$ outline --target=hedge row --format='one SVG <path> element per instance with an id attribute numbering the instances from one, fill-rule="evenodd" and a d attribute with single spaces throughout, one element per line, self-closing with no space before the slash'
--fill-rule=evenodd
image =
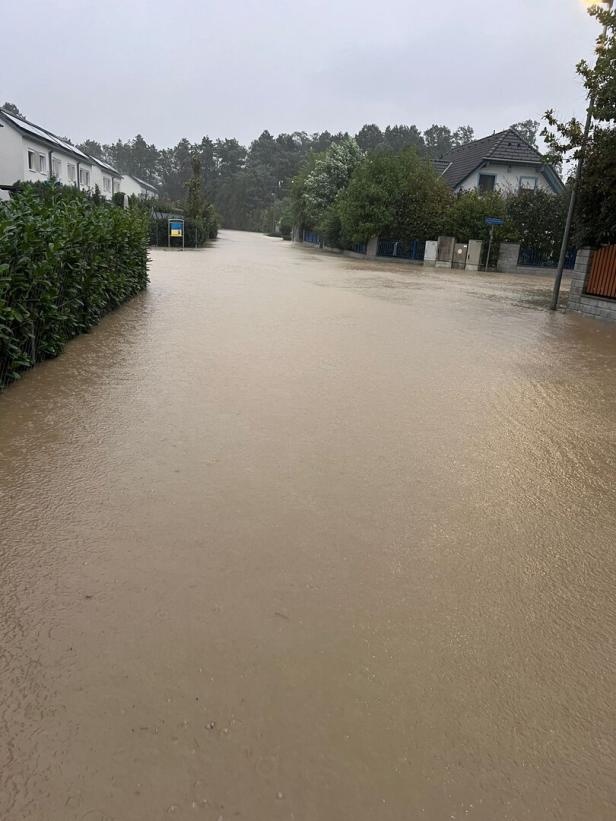
<path id="1" fill-rule="evenodd" d="M 208 240 L 216 238 L 218 231 L 218 226 L 216 222 L 209 224 L 204 221 L 197 222 L 191 218 L 184 218 L 184 244 L 186 248 L 195 247 L 202 247 L 206 244 Z M 150 223 L 150 244 L 153 246 L 160 246 L 167 247 L 168 243 L 168 218 L 151 218 Z M 182 247 L 181 239 L 172 238 L 171 243 L 172 247 Z"/>
<path id="2" fill-rule="evenodd" d="M 146 287 L 148 281 L 147 268 L 148 225 L 146 216 L 138 210 L 126 210 L 71 188 L 49 183 L 23 186 L 8 201 L 0 204 L 0 389 L 36 362 L 58 355 L 68 340 L 92 327 L 107 313 Z"/>

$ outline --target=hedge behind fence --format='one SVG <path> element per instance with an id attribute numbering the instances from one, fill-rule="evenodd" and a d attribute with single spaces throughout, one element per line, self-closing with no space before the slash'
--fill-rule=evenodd
<path id="1" fill-rule="evenodd" d="M 140 210 L 126 210 L 68 187 L 45 183 L 23 186 L 8 202 L 0 203 L 0 389 L 18 376 L 21 371 L 44 359 L 58 355 L 68 340 L 93 326 L 107 313 L 147 286 L 148 219 Z"/>

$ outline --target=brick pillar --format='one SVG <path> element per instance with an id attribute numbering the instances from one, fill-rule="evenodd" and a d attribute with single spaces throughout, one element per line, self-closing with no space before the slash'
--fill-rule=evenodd
<path id="1" fill-rule="evenodd" d="M 576 259 L 571 281 L 569 296 L 567 306 L 567 310 L 577 311 L 581 311 L 581 299 L 584 288 L 586 277 L 589 271 L 592 257 L 592 248 L 582 248 L 577 251 Z"/>

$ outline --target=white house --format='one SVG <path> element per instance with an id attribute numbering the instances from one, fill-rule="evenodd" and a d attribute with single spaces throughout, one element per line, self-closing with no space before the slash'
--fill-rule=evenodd
<path id="1" fill-rule="evenodd" d="M 538 150 L 531 145 L 516 131 L 510 128 L 485 138 L 473 141 L 465 145 L 455 148 L 433 163 L 440 175 L 456 192 L 468 190 L 512 192 L 541 189 L 555 193 L 561 193 L 565 187 L 556 172 L 544 159 Z"/>
<path id="2" fill-rule="evenodd" d="M 0 185 L 8 186 L 18 181 L 40 181 L 54 177 L 60 182 L 67 185 L 78 185 L 83 191 L 92 188 L 93 160 L 80 150 L 48 131 L 0 109 Z"/>
<path id="3" fill-rule="evenodd" d="M 123 180 L 130 180 L 104 161 L 87 155 L 79 149 L 45 129 L 0 109 L 0 193 L 0 198 L 8 199 L 8 192 L 1 187 L 9 187 L 18 181 L 39 181 L 54 178 L 64 185 L 78 186 L 85 191 L 94 191 L 97 186 L 100 194 L 108 200 L 120 189 L 126 193 L 136 193 L 141 196 L 154 196 L 157 190 L 146 182 L 136 181 L 130 183 L 130 190 L 122 186 Z"/>
<path id="4" fill-rule="evenodd" d="M 111 196 L 121 190 L 121 185 L 122 175 L 109 164 L 97 158 L 91 157 L 92 165 L 92 173 L 91 184 L 92 188 L 98 187 L 100 193 L 108 200 Z"/>
<path id="5" fill-rule="evenodd" d="M 157 189 L 152 185 L 140 179 L 130 175 L 123 175 L 120 184 L 120 190 L 130 196 L 133 195 L 143 198 L 151 198 L 157 196 Z"/>

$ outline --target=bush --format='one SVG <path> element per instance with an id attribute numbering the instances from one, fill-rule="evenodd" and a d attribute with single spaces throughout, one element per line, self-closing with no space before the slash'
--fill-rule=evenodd
<path id="1" fill-rule="evenodd" d="M 92 327 L 107 313 L 147 286 L 147 221 L 142 213 L 117 207 L 69 187 L 63 187 L 53 183 L 21 184 L 9 202 L 0 204 L 0 388 L 17 378 L 21 371 L 44 359 L 58 355 L 68 340 Z"/>
<path id="2" fill-rule="evenodd" d="M 217 220 L 197 221 L 184 217 L 184 247 L 203 247 L 207 241 L 216 238 L 218 231 Z M 168 217 L 152 217 L 149 222 L 149 244 L 153 246 L 168 247 Z M 182 247 L 181 239 L 171 238 L 171 247 Z"/>
<path id="3" fill-rule="evenodd" d="M 445 213 L 452 195 L 443 180 L 439 179 L 430 164 L 418 156 L 413 149 L 406 149 L 399 154 L 376 154 L 367 156 L 355 170 L 345 191 L 341 193 L 335 205 L 341 220 L 340 232 L 347 242 L 355 243 L 366 242 L 373 237 L 404 239 L 432 239 L 440 233 Z"/>

